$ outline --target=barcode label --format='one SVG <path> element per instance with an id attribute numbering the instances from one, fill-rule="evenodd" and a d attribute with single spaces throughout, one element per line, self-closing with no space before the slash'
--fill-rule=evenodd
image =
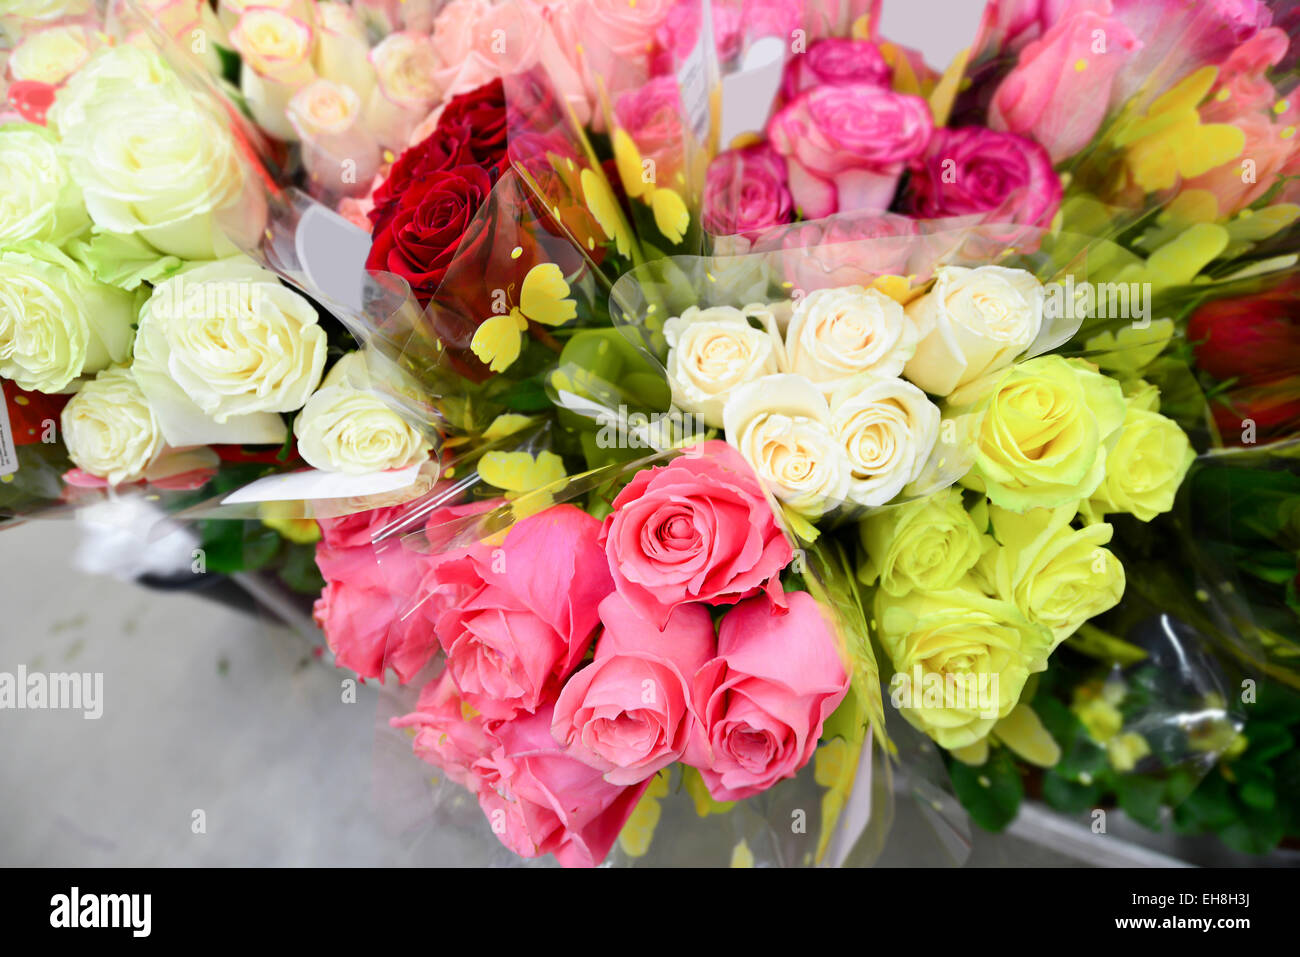
<path id="1" fill-rule="evenodd" d="M 0 379 L 0 476 L 11 474 L 18 470 L 18 460 L 11 430 L 6 399 L 4 393 L 4 382 Z"/>

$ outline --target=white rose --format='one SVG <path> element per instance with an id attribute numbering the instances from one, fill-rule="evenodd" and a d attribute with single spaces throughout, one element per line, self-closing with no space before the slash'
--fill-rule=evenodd
<path id="1" fill-rule="evenodd" d="M 715 428 L 723 425 L 723 409 L 729 395 L 737 388 L 762 376 L 779 372 L 776 341 L 771 331 L 750 326 L 749 315 L 772 323 L 770 313 L 754 305 L 743 311 L 730 307 L 700 308 L 693 306 L 664 323 L 664 336 L 669 345 L 667 368 L 674 403 L 681 410 L 700 413 L 705 423 Z"/>
<path id="2" fill-rule="evenodd" d="M 282 442 L 286 429 L 278 413 L 296 411 L 303 406 L 320 381 L 326 357 L 326 336 L 309 301 L 280 283 L 273 274 L 247 260 L 237 259 L 194 266 L 155 287 L 139 316 L 134 370 L 172 446 L 212 443 L 258 444 Z"/>
<path id="3" fill-rule="evenodd" d="M 28 35 L 12 52 L 8 66 L 11 77 L 16 81 L 34 81 L 58 86 L 89 59 L 92 44 L 90 32 L 81 25 L 61 25 L 43 29 Z"/>
<path id="4" fill-rule="evenodd" d="M 739 451 L 772 494 L 799 513 L 814 518 L 844 501 L 848 492 L 851 468 L 843 446 L 833 434 L 830 411 L 825 394 L 803 376 L 779 374 L 766 376 L 737 389 L 726 403 L 723 416 L 727 442 Z"/>
<path id="5" fill-rule="evenodd" d="M 261 230 L 262 196 L 243 165 L 227 119 L 178 87 L 176 78 L 156 75 L 165 68 L 156 59 L 126 46 L 99 54 L 56 96 L 55 121 L 73 177 L 81 185 L 87 209 L 96 226 L 105 231 L 139 235 L 161 251 L 187 259 L 207 259 L 236 251 L 217 226 L 217 215 L 238 208 L 242 224 L 250 233 Z M 106 68 L 95 68 L 100 57 L 113 57 Z"/>
<path id="6" fill-rule="evenodd" d="M 363 193 L 377 174 L 381 158 L 378 144 L 360 122 L 361 102 L 354 89 L 323 79 L 318 79 L 300 90 L 289 100 L 287 116 L 302 142 L 303 161 L 313 182 L 334 193 Z"/>
<path id="7" fill-rule="evenodd" d="M 310 59 L 314 41 L 313 29 L 305 22 L 278 10 L 254 7 L 242 14 L 230 35 L 230 43 L 243 59 L 245 68 L 241 73 L 241 90 L 257 123 L 275 137 L 286 140 L 296 139 L 295 131 L 285 112 L 293 94 L 316 78 Z"/>
<path id="8" fill-rule="evenodd" d="M 338 2 L 320 2 L 316 9 L 319 22 L 317 43 L 313 55 L 313 66 L 321 77 L 352 89 L 362 101 L 367 100 L 375 82 L 374 71 L 368 60 L 369 44 L 364 24 L 350 5 Z"/>
<path id="9" fill-rule="evenodd" d="M 355 352 L 341 358 L 295 420 L 294 428 L 299 454 L 316 469 L 354 474 L 363 474 L 405 467 L 427 459 L 431 445 L 373 391 L 368 390 L 364 359 Z"/>
<path id="10" fill-rule="evenodd" d="M 840 380 L 865 372 L 880 376 L 897 376 L 916 350 L 917 337 L 915 328 L 897 302 L 877 290 L 855 285 L 839 288 L 818 290 L 804 297 L 795 305 L 785 338 L 789 371 L 830 387 Z"/>
<path id="11" fill-rule="evenodd" d="M 370 51 L 369 60 L 376 76 L 376 84 L 369 97 L 367 112 L 368 123 L 382 145 L 397 152 L 405 147 L 415 126 L 426 117 L 442 93 L 435 76 L 439 66 L 432 39 L 426 35 L 409 32 L 397 32 L 389 35 Z"/>
<path id="12" fill-rule="evenodd" d="M 62 435 L 69 457 L 77 467 L 114 485 L 141 480 L 166 443 L 157 422 L 143 393 L 128 368 L 111 367 L 89 382 L 66 405 L 61 416 Z"/>
<path id="13" fill-rule="evenodd" d="M 41 127 L 27 124 L 0 126 L 0 166 L 5 172 L 0 181 L 0 246 L 9 246 L 27 240 L 43 240 L 58 244 L 87 227 L 89 223 L 80 192 L 59 155 L 54 137 Z"/>
<path id="14" fill-rule="evenodd" d="M 119 289 L 93 280 L 88 271 L 52 246 L 40 243 L 27 243 L 0 253 L 0 376 L 13 380 L 22 389 L 51 393 L 64 390 L 79 376 L 96 373 L 113 362 L 123 362 L 130 356 L 135 298 Z"/>
<path id="15" fill-rule="evenodd" d="M 1036 339 L 1043 321 L 1044 289 L 1037 279 L 1027 271 L 994 266 L 971 268 L 950 266 L 937 269 L 936 282 L 929 292 L 906 307 L 906 315 L 915 324 L 920 342 L 914 355 L 904 368 L 904 376 L 931 395 L 946 396 L 957 388 L 1011 364 Z"/>
<path id="16" fill-rule="evenodd" d="M 841 386 L 830 398 L 832 432 L 844 450 L 850 466 L 849 499 L 865 506 L 879 506 L 888 503 L 908 484 L 920 476 L 938 439 L 941 413 L 920 389 L 897 378 L 872 377 L 864 381 L 855 381 Z"/>
<path id="17" fill-rule="evenodd" d="M 0 11 L 0 28 L 14 40 L 19 39 L 28 30 L 37 25 L 82 16 L 91 12 L 93 8 L 92 0 L 6 0 Z"/>

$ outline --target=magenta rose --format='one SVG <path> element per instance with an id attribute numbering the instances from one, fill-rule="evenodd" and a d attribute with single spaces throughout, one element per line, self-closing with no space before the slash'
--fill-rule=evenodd
<path id="1" fill-rule="evenodd" d="M 476 545 L 462 555 L 441 563 L 423 586 L 434 595 L 454 596 L 455 601 L 437 617 L 437 635 L 447 656 L 447 668 L 465 700 L 489 719 L 510 719 L 521 711 L 531 712 L 552 699 L 588 649 L 598 620 L 597 605 L 614 588 L 598 541 L 600 522 L 571 505 L 558 505 L 513 525 L 500 547 Z"/>
<path id="2" fill-rule="evenodd" d="M 395 728 L 412 728 L 415 732 L 412 744 L 415 755 L 439 768 L 454 782 L 473 791 L 478 787 L 478 779 L 472 770 L 475 762 L 488 757 L 498 742 L 493 730 L 499 723 L 490 721 L 466 706 L 449 673 L 444 671 L 439 678 L 428 683 L 421 692 L 414 712 L 391 720 L 389 725 Z"/>
<path id="3" fill-rule="evenodd" d="M 643 159 L 653 159 L 656 182 L 675 186 L 676 175 L 683 167 L 685 152 L 685 140 L 681 117 L 682 109 L 678 84 L 675 76 L 661 76 L 619 96 L 614 112 L 617 125 L 626 131 L 635 143 Z"/>
<path id="4" fill-rule="evenodd" d="M 691 683 L 696 671 L 715 656 L 716 645 L 712 620 L 704 605 L 681 605 L 673 611 L 662 634 L 636 611 L 616 592 L 601 601 L 600 615 L 604 630 L 597 642 L 594 662 L 571 677 L 556 701 L 551 729 L 556 740 L 568 748 L 568 753 L 604 773 L 606 782 L 628 786 L 642 781 L 681 757 L 698 725 L 691 701 Z"/>
<path id="5" fill-rule="evenodd" d="M 724 151 L 714 159 L 708 169 L 703 197 L 702 223 L 706 230 L 715 235 L 731 235 L 740 234 L 752 237 L 772 227 L 788 223 L 793 219 L 793 201 L 786 182 L 786 167 L 784 159 L 765 143 L 744 149 Z"/>
<path id="6" fill-rule="evenodd" d="M 860 82 L 888 89 L 892 71 L 876 45 L 870 41 L 839 38 L 827 38 L 813 43 L 806 52 L 793 57 L 787 62 L 782 82 L 782 98 L 787 101 L 812 87 Z"/>
<path id="7" fill-rule="evenodd" d="M 754 252 L 780 252 L 785 277 L 805 292 L 851 285 L 869 286 L 880 275 L 908 275 L 908 265 L 916 245 L 915 238 L 918 232 L 916 221 L 908 217 L 890 213 L 844 213 L 817 221 L 796 224 L 769 232 L 754 245 Z"/>
<path id="8" fill-rule="evenodd" d="M 698 767 L 711 795 L 719 801 L 738 800 L 760 793 L 782 779 L 794 776 L 812 757 L 825 722 L 846 695 L 850 682 L 825 613 L 808 593 L 796 592 L 787 595 L 788 611 L 782 612 L 763 597 L 743 601 L 723 617 L 719 631 L 718 657 L 697 673 L 694 692 L 703 732 L 703 745 L 687 753 L 685 762 Z"/>
<path id="9" fill-rule="evenodd" d="M 860 82 L 809 89 L 781 108 L 769 121 L 767 135 L 775 150 L 788 159 L 790 191 L 804 218 L 814 219 L 849 210 L 881 211 L 888 208 L 906 163 L 922 154 L 934 128 L 926 102 L 919 97 L 899 94 L 872 84 Z"/>
<path id="10" fill-rule="evenodd" d="M 548 705 L 538 711 L 497 725 L 494 732 L 497 742 L 490 754 L 474 762 L 472 772 L 479 803 L 495 835 L 513 852 L 527 859 L 552 852 L 563 867 L 594 866 L 603 861 L 650 781 L 627 787 L 607 783 L 600 771 L 565 753 L 551 735 L 552 708 Z"/>
<path id="11" fill-rule="evenodd" d="M 984 214 L 989 222 L 1005 222 L 1046 227 L 1059 209 L 1062 197 L 1062 186 L 1045 149 L 1034 141 L 1009 133 L 998 133 L 978 126 L 936 130 L 924 155 L 912 164 L 906 198 L 907 207 L 917 216 L 931 218 Z"/>
<path id="12" fill-rule="evenodd" d="M 600 535 L 616 590 L 630 605 L 662 632 L 674 607 L 693 602 L 723 606 L 766 590 L 777 604 L 784 602 L 779 573 L 794 556 L 791 547 L 776 524 L 772 511 L 754 474 L 741 455 L 723 441 L 713 440 L 694 447 L 693 454 L 683 455 L 667 465 L 640 471 L 613 501 L 613 513 L 607 517 Z"/>
<path id="13" fill-rule="evenodd" d="M 1021 51 L 1017 64 L 998 85 L 988 114 L 991 128 L 1031 138 L 1043 146 L 1054 163 L 1076 154 L 1089 143 L 1110 110 L 1114 78 L 1141 44 L 1121 20 L 1088 10 L 1067 15 Z M 1099 54 L 1091 52 L 1099 30 L 1106 39 L 1106 53 Z"/>

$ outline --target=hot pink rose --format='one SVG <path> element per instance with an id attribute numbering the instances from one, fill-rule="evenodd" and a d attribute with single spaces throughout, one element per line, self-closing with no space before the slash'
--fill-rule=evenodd
<path id="1" fill-rule="evenodd" d="M 919 97 L 897 94 L 874 85 L 860 82 L 809 89 L 781 108 L 768 123 L 768 137 L 776 151 L 788 159 L 790 190 L 805 219 L 814 219 L 849 210 L 884 210 L 889 206 L 905 164 L 922 153 L 934 128 L 926 102 Z"/>
<path id="2" fill-rule="evenodd" d="M 475 762 L 490 756 L 492 750 L 499 743 L 493 731 L 499 722 L 489 722 L 481 715 L 466 706 L 449 673 L 444 671 L 439 678 L 428 683 L 421 692 L 415 712 L 390 720 L 391 727 L 416 729 L 412 744 L 416 756 L 441 769 L 454 782 L 473 791 L 477 789 L 478 779 L 472 770 Z"/>
<path id="3" fill-rule="evenodd" d="M 838 38 L 827 38 L 813 43 L 805 53 L 794 56 L 787 62 L 782 83 L 782 98 L 788 101 L 811 87 L 859 82 L 888 88 L 892 72 L 876 44 L 866 41 Z"/>
<path id="4" fill-rule="evenodd" d="M 425 586 L 432 592 L 453 595 L 456 603 L 437 616 L 437 635 L 447 656 L 447 668 L 465 700 L 489 719 L 510 719 L 521 711 L 532 712 L 552 698 L 588 649 L 597 621 L 597 605 L 614 588 L 598 541 L 600 522 L 571 505 L 558 505 L 514 525 L 499 548 L 477 544 L 461 556 L 441 563 Z"/>
<path id="5" fill-rule="evenodd" d="M 697 670 L 714 657 L 716 646 L 712 619 L 703 605 L 682 605 L 674 609 L 662 634 L 615 592 L 602 601 L 599 611 L 604 630 L 597 643 L 594 661 L 569 679 L 555 705 L 551 732 L 570 754 L 605 773 L 606 782 L 623 785 L 639 783 L 681 757 L 697 724 L 691 700 L 691 682 Z"/>
<path id="6" fill-rule="evenodd" d="M 473 763 L 477 797 L 492 829 L 505 846 L 523 858 L 552 853 L 564 867 L 595 866 L 604 859 L 650 781 L 625 788 L 605 782 L 600 771 L 564 753 L 551 735 L 552 711 L 549 704 L 535 713 L 499 724 L 494 732 L 498 742 L 489 755 Z"/>
<path id="7" fill-rule="evenodd" d="M 974 50 L 993 53 L 1005 51 L 1017 51 L 1027 43 L 1037 38 L 1062 16 L 1074 0 L 988 0 Z"/>
<path id="8" fill-rule="evenodd" d="M 659 184 L 677 187 L 677 175 L 684 166 L 686 143 L 682 122 L 682 109 L 678 83 L 673 76 L 663 76 L 651 80 L 645 84 L 620 96 L 614 110 L 617 123 L 634 141 L 643 159 L 653 159 L 655 180 Z"/>
<path id="9" fill-rule="evenodd" d="M 1015 134 L 995 132 L 981 127 L 937 129 L 924 155 L 913 163 L 907 191 L 907 205 L 914 214 L 927 219 L 985 213 L 989 221 L 1047 226 L 1060 207 L 1063 189 L 1046 150 L 1037 143 Z"/>
<path id="10" fill-rule="evenodd" d="M 1023 47 L 1017 64 L 997 87 L 990 110 L 990 125 L 994 130 L 1007 131 L 1032 138 L 1045 147 L 1054 163 L 1075 154 L 1090 142 L 1110 109 L 1115 76 L 1142 45 L 1121 20 L 1088 10 L 1069 15 L 1052 26 L 1041 38 Z M 1104 39 L 1104 52 L 1092 52 L 1099 36 Z"/>
<path id="11" fill-rule="evenodd" d="M 695 683 L 695 695 L 706 745 L 687 753 L 686 762 L 698 767 L 713 798 L 723 801 L 742 799 L 766 790 L 781 779 L 794 776 L 812 757 L 825 721 L 845 697 L 849 683 L 836 640 L 822 609 L 807 592 L 788 593 L 789 611 L 783 614 L 762 596 L 740 603 L 723 618 L 719 633 L 718 657 L 698 672 Z"/>
<path id="12" fill-rule="evenodd" d="M 640 471 L 615 499 L 600 535 L 615 586 L 628 603 L 662 632 L 674 608 L 686 603 L 729 604 L 765 589 L 777 604 L 784 603 L 779 574 L 794 556 L 748 463 L 724 441 L 712 440 L 695 447 L 696 454 L 681 456 L 667 465 Z"/>
<path id="13" fill-rule="evenodd" d="M 789 223 L 793 216 L 793 200 L 786 183 L 786 165 L 784 159 L 765 143 L 748 148 L 723 152 L 712 161 L 707 172 L 702 205 L 702 222 L 705 229 L 715 235 L 743 234 L 752 237 L 772 227 Z"/>

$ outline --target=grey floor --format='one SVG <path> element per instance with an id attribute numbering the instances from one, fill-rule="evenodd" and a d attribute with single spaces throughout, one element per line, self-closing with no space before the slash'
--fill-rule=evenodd
<path id="1" fill-rule="evenodd" d="M 341 673 L 302 636 L 260 615 L 231 610 L 189 595 L 161 593 L 75 570 L 69 560 L 80 534 L 70 522 L 43 522 L 0 532 L 0 671 L 103 672 L 105 706 L 100 720 L 86 720 L 79 712 L 0 710 L 0 768 L 4 768 L 0 821 L 0 865 L 144 865 L 219 866 L 510 864 L 475 809 L 442 815 L 434 825 L 429 769 L 409 756 L 402 739 L 382 726 L 390 707 L 372 685 L 358 687 L 356 703 L 343 702 Z M 1026 816 L 1009 835 L 971 834 L 968 866 L 1071 866 L 1114 863 L 1165 864 L 1173 861 L 1053 818 Z M 896 803 L 894 826 L 880 863 L 921 866 L 944 863 L 923 813 L 905 798 Z"/>

